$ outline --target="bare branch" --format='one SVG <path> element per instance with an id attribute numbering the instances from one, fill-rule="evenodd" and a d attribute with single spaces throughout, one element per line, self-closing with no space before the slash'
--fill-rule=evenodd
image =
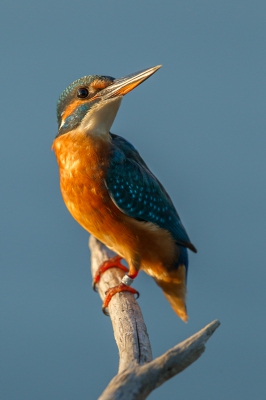
<path id="1" fill-rule="evenodd" d="M 175 375 L 181 372 L 199 358 L 205 349 L 205 344 L 220 324 L 219 320 L 215 320 L 204 328 L 186 340 L 171 349 L 161 356 L 150 362 L 142 366 L 134 366 L 113 378 L 98 400 L 144 400 L 156 388 Z"/>
<path id="2" fill-rule="evenodd" d="M 152 360 L 152 355 L 151 348 L 146 326 L 144 322 L 142 314 L 138 304 L 132 294 L 127 291 L 122 293 L 117 293 L 112 299 L 108 308 L 114 331 L 115 338 L 119 351 L 120 360 L 119 365 L 119 373 L 133 364 L 136 363 L 141 365 Z M 117 255 L 92 236 L 89 240 L 89 245 L 91 252 L 91 268 L 93 277 L 101 264 L 108 259 Z M 99 293 L 102 300 L 105 298 L 105 293 L 109 288 L 118 284 L 125 273 L 116 267 L 105 272 L 102 276 L 98 286 Z"/>

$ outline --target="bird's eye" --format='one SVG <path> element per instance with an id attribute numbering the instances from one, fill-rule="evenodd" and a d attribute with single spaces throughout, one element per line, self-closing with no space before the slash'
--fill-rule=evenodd
<path id="1" fill-rule="evenodd" d="M 89 93 L 88 89 L 84 87 L 82 87 L 78 89 L 77 92 L 77 97 L 80 98 L 84 98 L 88 97 Z"/>

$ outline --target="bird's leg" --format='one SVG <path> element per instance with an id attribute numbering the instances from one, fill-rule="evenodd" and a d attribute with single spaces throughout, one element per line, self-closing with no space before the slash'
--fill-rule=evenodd
<path id="1" fill-rule="evenodd" d="M 97 291 L 96 286 L 100 280 L 102 274 L 107 270 L 111 268 L 119 268 L 125 272 L 128 272 L 128 270 L 121 262 L 122 257 L 118 256 L 116 256 L 102 263 L 96 272 L 96 273 L 93 280 L 93 287 L 94 291 Z"/>
<path id="2" fill-rule="evenodd" d="M 132 288 L 131 285 L 138 274 L 138 270 L 133 267 L 130 267 L 129 273 L 125 275 L 124 276 L 121 281 L 121 283 L 111 288 L 106 291 L 106 296 L 102 306 L 102 310 L 104 314 L 108 316 L 107 308 L 113 296 L 117 293 L 125 291 L 132 293 L 137 295 L 136 299 L 137 298 L 139 297 L 139 292 Z"/>

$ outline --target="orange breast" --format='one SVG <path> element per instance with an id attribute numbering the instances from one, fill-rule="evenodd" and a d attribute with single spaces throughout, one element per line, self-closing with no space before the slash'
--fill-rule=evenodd
<path id="1" fill-rule="evenodd" d="M 101 233 L 106 217 L 108 217 L 108 212 L 112 206 L 112 202 L 108 194 L 104 181 L 105 172 L 108 165 L 109 148 L 110 144 L 106 141 L 97 139 L 97 142 L 93 137 L 71 132 L 57 138 L 54 142 L 53 147 L 58 161 L 60 178 L 60 185 L 63 198 L 68 209 L 74 218 L 87 230 L 96 236 L 97 232 Z"/>

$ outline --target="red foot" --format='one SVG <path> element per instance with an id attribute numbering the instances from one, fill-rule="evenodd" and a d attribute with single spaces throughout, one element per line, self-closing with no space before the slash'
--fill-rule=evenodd
<path id="1" fill-rule="evenodd" d="M 123 291 L 127 291 L 137 295 L 136 299 L 137 298 L 139 297 L 139 292 L 137 291 L 133 288 L 122 283 L 119 284 L 107 290 L 106 295 L 106 297 L 103 303 L 102 308 L 103 313 L 108 316 L 107 308 L 112 298 L 115 294 Z"/>
<path id="2" fill-rule="evenodd" d="M 124 272 L 128 272 L 128 270 L 121 262 L 122 257 L 118 256 L 116 256 L 104 262 L 98 269 L 94 277 L 93 284 L 93 290 L 96 291 L 97 291 L 96 286 L 97 284 L 100 280 L 102 274 L 107 270 L 111 268 L 119 268 L 123 270 Z"/>

